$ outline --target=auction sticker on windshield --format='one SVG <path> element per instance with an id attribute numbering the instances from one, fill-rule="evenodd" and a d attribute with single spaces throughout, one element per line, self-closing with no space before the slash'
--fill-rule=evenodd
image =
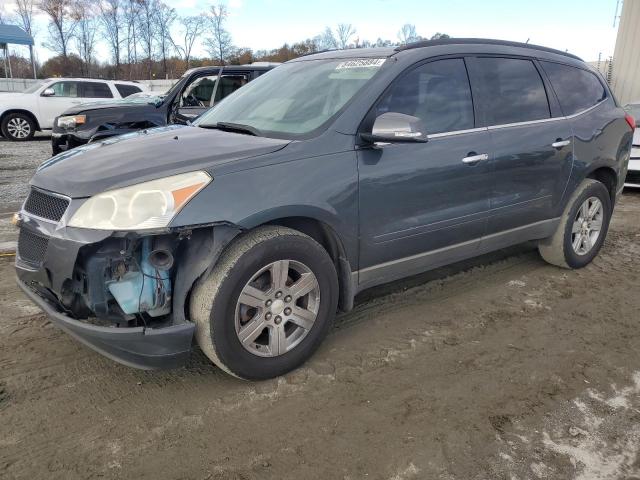
<path id="1" fill-rule="evenodd" d="M 335 69 L 338 70 L 342 69 L 359 68 L 367 67 L 372 68 L 380 67 L 384 63 L 386 59 L 382 58 L 375 59 L 358 59 L 342 62 L 337 65 Z"/>

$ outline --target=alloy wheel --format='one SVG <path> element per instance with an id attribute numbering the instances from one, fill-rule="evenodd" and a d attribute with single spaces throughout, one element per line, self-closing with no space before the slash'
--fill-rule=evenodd
<path id="1" fill-rule="evenodd" d="M 264 267 L 252 276 L 241 292 L 237 302 L 235 313 L 235 326 L 238 339 L 245 349 L 253 354 L 264 357 L 276 357 L 291 351 L 307 336 L 313 326 L 318 314 L 320 302 L 320 289 L 316 276 L 308 267 L 299 261 L 289 260 L 279 260 Z"/>
<path id="2" fill-rule="evenodd" d="M 14 117 L 9 120 L 6 127 L 8 132 L 13 138 L 22 139 L 26 138 L 30 135 L 31 131 L 31 127 L 28 121 L 23 118 L 18 117 Z"/>
<path id="3" fill-rule="evenodd" d="M 589 253 L 597 242 L 600 236 L 603 227 L 604 209 L 601 201 L 596 197 L 590 197 L 585 200 L 576 213 L 572 227 L 572 246 L 575 253 L 579 255 L 585 255 Z"/>

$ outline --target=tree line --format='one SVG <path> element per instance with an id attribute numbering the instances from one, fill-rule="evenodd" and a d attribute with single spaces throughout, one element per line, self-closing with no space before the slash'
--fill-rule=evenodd
<path id="1" fill-rule="evenodd" d="M 61 76 L 77 76 L 128 79 L 175 78 L 191 67 L 215 64 L 244 64 L 260 61 L 283 62 L 299 56 L 327 49 L 358 48 L 404 44 L 423 39 L 417 32 L 415 25 L 405 24 L 399 30 L 395 40 L 378 38 L 374 41 L 360 38 L 353 24 L 339 24 L 332 28 L 328 26 L 315 36 L 270 50 L 257 50 L 236 46 L 227 28 L 228 8 L 224 3 L 215 4 L 200 15 L 181 16 L 171 7 L 161 0 L 14 0 L 15 14 L 9 17 L 0 10 L 0 23 L 16 23 L 38 41 L 42 36 L 41 44 L 56 54 L 38 67 L 38 75 L 42 77 Z M 29 77 L 30 66 L 27 59 L 13 54 L 11 58 L 14 77 Z M 44 13 L 48 21 L 46 32 L 37 32 L 33 20 L 38 11 Z M 97 58 L 97 46 L 100 41 L 109 48 L 109 58 Z M 209 57 L 196 57 L 193 53 L 201 43 Z M 431 39 L 449 37 L 445 34 L 436 33 Z"/>

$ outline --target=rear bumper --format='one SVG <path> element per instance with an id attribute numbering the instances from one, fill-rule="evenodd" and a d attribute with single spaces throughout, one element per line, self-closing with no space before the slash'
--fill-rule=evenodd
<path id="1" fill-rule="evenodd" d="M 52 322 L 72 336 L 94 350 L 111 359 L 128 366 L 141 369 L 173 368 L 184 364 L 190 354 L 195 325 L 191 323 L 187 323 L 154 329 L 145 327 L 123 328 L 99 326 L 73 319 L 58 310 L 56 306 L 41 296 L 19 279 L 17 283 L 27 296 L 51 318 Z"/>

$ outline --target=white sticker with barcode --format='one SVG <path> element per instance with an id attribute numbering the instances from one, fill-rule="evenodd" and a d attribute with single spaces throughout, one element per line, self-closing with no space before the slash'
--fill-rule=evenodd
<path id="1" fill-rule="evenodd" d="M 337 65 L 335 69 L 338 70 L 344 69 L 361 68 L 371 68 L 380 67 L 384 63 L 386 59 L 382 58 L 370 58 L 368 59 L 356 59 L 342 62 Z"/>

